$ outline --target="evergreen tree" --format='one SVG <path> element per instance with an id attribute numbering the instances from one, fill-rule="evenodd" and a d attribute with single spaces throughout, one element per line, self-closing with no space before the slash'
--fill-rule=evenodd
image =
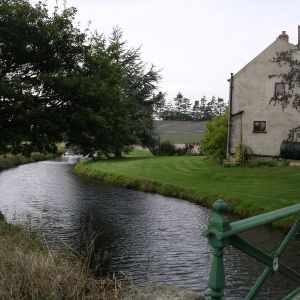
<path id="1" fill-rule="evenodd" d="M 122 33 L 119 28 L 115 28 L 110 39 L 106 41 L 102 36 L 94 35 L 91 41 L 91 45 L 81 72 L 80 83 L 75 86 L 75 93 L 81 96 L 80 100 L 71 106 L 73 124 L 67 133 L 68 144 L 80 147 L 84 154 L 92 154 L 96 153 L 108 155 L 113 152 L 116 157 L 120 157 L 122 150 L 134 144 L 140 144 L 145 147 L 153 144 L 153 115 L 156 108 L 160 106 L 164 99 L 164 95 L 158 91 L 157 86 L 159 75 L 152 65 L 148 70 L 141 58 L 140 49 L 127 48 L 127 44 L 122 38 Z M 81 92 L 84 88 L 87 92 Z M 76 91 L 79 87 L 80 91 Z"/>
<path id="2" fill-rule="evenodd" d="M 193 120 L 200 120 L 201 118 L 201 112 L 199 102 L 197 99 L 194 103 L 192 111 L 192 116 Z"/>
<path id="3" fill-rule="evenodd" d="M 169 104 L 164 106 L 159 115 L 163 120 L 170 120 L 193 121 L 203 121 L 210 120 L 214 116 L 221 115 L 225 110 L 227 106 L 222 98 L 217 98 L 217 99 L 213 96 L 209 102 L 204 95 L 199 101 L 195 101 L 192 110 L 191 107 L 191 101 L 183 96 L 183 94 L 179 92 L 173 100 L 174 106 Z"/>
<path id="4" fill-rule="evenodd" d="M 178 92 L 176 96 L 173 100 L 174 102 L 175 110 L 178 114 L 182 112 L 182 107 L 183 103 L 184 99 L 183 101 L 184 98 L 181 92 Z"/>
<path id="5" fill-rule="evenodd" d="M 203 96 L 200 100 L 200 119 L 203 120 L 208 120 L 209 118 L 208 114 L 207 113 L 207 100 L 205 96 Z"/>
<path id="6" fill-rule="evenodd" d="M 182 103 L 182 112 L 187 118 L 191 118 L 191 104 L 190 99 L 184 97 Z"/>

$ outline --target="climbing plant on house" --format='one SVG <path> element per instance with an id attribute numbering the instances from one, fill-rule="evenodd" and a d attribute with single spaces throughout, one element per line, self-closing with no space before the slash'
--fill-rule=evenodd
<path id="1" fill-rule="evenodd" d="M 274 93 L 274 95 L 269 102 L 281 106 L 284 111 L 287 107 L 291 107 L 299 112 L 299 121 L 300 119 L 300 92 L 299 94 L 300 86 L 300 69 L 299 50 L 289 50 L 278 53 L 273 59 L 274 63 L 276 63 L 280 65 L 284 65 L 288 67 L 288 71 L 281 74 L 281 81 L 285 87 L 283 93 Z M 295 141 L 300 140 L 300 120 L 299 123 L 299 127 L 291 128 L 289 134 L 287 138 L 290 141 Z"/>

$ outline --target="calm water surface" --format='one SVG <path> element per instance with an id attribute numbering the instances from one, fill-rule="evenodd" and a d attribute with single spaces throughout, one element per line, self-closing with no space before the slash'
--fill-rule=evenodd
<path id="1" fill-rule="evenodd" d="M 59 162 L 48 161 L 25 165 L 0 173 L 0 209 L 10 221 L 29 224 L 33 228 L 42 232 L 50 246 L 67 245 L 78 252 L 83 244 L 83 232 L 90 228 L 98 232 L 95 248 L 95 253 L 106 257 L 106 264 L 102 267 L 109 272 L 115 272 L 132 280 L 135 285 L 142 287 L 146 285 L 168 283 L 206 293 L 209 270 L 211 251 L 205 238 L 201 237 L 201 232 L 205 229 L 212 214 L 211 210 L 182 200 L 110 186 L 76 176 L 72 171 L 73 165 L 68 162 Z M 261 264 L 228 246 L 225 257 L 226 281 L 226 299 L 243 299 L 250 286 L 264 268 Z M 272 251 L 284 237 L 283 232 L 263 228 L 248 233 L 243 236 L 265 250 Z M 275 273 L 257 299 L 279 299 L 296 285 Z M 299 235 L 284 258 L 287 264 L 300 270 L 300 240 Z"/>

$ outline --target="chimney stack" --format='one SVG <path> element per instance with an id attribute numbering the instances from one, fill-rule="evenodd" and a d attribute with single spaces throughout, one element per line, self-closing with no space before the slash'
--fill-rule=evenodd
<path id="1" fill-rule="evenodd" d="M 289 42 L 289 37 L 284 30 L 283 32 L 282 30 L 282 34 L 279 35 L 278 38 L 279 39 L 283 40 L 287 42 Z M 299 31 L 299 26 L 298 29 Z"/>

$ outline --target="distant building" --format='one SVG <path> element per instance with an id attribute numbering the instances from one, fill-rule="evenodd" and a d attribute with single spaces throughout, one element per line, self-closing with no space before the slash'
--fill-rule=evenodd
<path id="1" fill-rule="evenodd" d="M 196 144 L 201 144 L 201 141 L 206 130 L 206 121 L 168 121 L 154 120 L 154 131 L 159 137 L 161 142 L 168 141 L 175 144 L 180 145 L 189 144 L 187 143 Z"/>
<path id="2" fill-rule="evenodd" d="M 287 66 L 281 66 L 271 61 L 275 57 L 277 52 L 299 49 L 300 37 L 300 27 L 298 27 L 298 34 L 299 40 L 297 45 L 289 43 L 289 37 L 284 31 L 278 36 L 276 40 L 245 66 L 230 79 L 230 87 L 231 93 L 228 144 L 228 154 L 233 154 L 239 143 L 242 143 L 250 147 L 254 155 L 265 156 L 278 156 L 280 153 L 280 146 L 283 140 L 287 139 L 288 134 L 290 129 L 300 125 L 300 113 L 292 108 L 287 108 L 283 111 L 280 105 L 276 105 L 270 104 L 270 100 L 275 93 L 278 95 L 285 92 L 285 87 L 281 82 L 281 73 L 288 71 Z"/>

